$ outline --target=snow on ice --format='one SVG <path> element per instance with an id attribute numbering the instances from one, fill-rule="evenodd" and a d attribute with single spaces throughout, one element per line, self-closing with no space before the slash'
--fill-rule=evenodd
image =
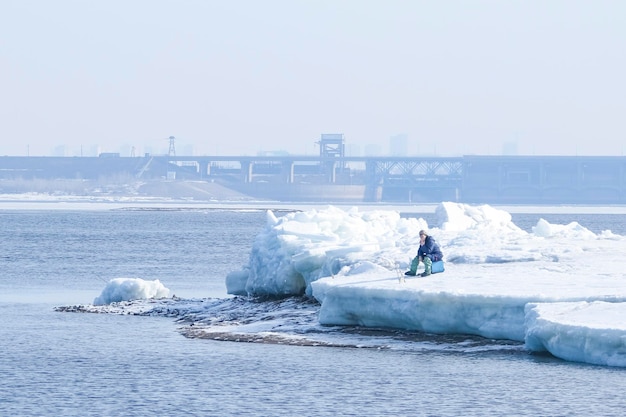
<path id="1" fill-rule="evenodd" d="M 248 266 L 228 275 L 226 282 L 229 293 L 238 295 L 283 296 L 305 293 L 320 302 L 319 323 L 326 325 L 353 325 L 416 330 L 444 334 L 465 334 L 524 342 L 528 350 L 549 352 L 562 359 L 626 367 L 626 283 L 623 258 L 619 254 L 626 252 L 626 238 L 607 230 L 597 235 L 575 222 L 565 225 L 556 225 L 540 220 L 530 233 L 512 224 L 510 213 L 487 206 L 475 206 L 453 203 L 441 203 L 436 210 L 438 224 L 431 228 L 423 219 L 403 218 L 395 211 L 360 211 L 356 208 L 345 211 L 335 207 L 288 214 L 278 218 L 268 211 L 266 227 L 255 239 Z M 419 245 L 418 231 L 427 228 L 444 250 L 445 272 L 427 277 L 407 277 L 403 275 Z"/>

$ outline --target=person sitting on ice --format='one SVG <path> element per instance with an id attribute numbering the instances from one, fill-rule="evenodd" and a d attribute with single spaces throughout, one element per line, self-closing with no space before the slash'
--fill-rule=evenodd
<path id="1" fill-rule="evenodd" d="M 415 276 L 420 261 L 424 263 L 425 271 L 419 276 L 423 277 L 431 275 L 432 263 L 442 260 L 443 254 L 439 246 L 433 237 L 428 235 L 426 231 L 420 230 L 419 234 L 420 238 L 420 245 L 416 256 L 411 263 L 410 270 L 404 273 L 406 274 L 404 275 Z"/>

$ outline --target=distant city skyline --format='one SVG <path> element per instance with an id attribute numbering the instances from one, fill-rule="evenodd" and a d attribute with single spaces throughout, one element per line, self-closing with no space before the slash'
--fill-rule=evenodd
<path id="1" fill-rule="evenodd" d="M 256 155 L 267 151 L 304 155 L 318 153 L 315 143 L 323 133 L 343 133 L 348 151 L 388 155 L 399 150 L 390 148 L 390 138 L 406 134 L 407 155 L 499 155 L 512 152 L 521 155 L 623 155 L 626 141 L 625 107 L 626 39 L 626 3 L 612 0 L 586 1 L 579 0 L 519 1 L 474 0 L 466 1 L 279 0 L 222 2 L 198 0 L 146 0 L 120 1 L 33 0 L 0 2 L 0 124 L 2 131 L 0 155 L 49 155 L 61 151 L 72 157 L 98 152 L 129 154 L 168 153 L 168 136 L 176 136 L 178 151 L 206 155 Z"/>
<path id="2" fill-rule="evenodd" d="M 77 146 L 57 145 L 52 147 L 48 153 L 32 153 L 28 144 L 24 154 L 6 155 L 11 156 L 63 156 L 72 157 L 83 156 L 88 157 L 97 156 L 103 153 L 115 153 L 121 156 L 142 156 L 146 154 L 159 155 L 166 155 L 170 151 L 169 139 L 167 143 L 154 146 L 148 145 L 143 147 L 126 144 L 118 147 L 104 146 L 94 144 L 86 146 Z M 397 134 L 388 139 L 388 144 L 367 144 L 363 146 L 345 141 L 346 148 L 345 152 L 346 156 L 423 156 L 427 155 L 438 156 L 460 156 L 464 154 L 438 153 L 436 147 L 419 152 L 419 144 L 411 143 L 406 134 Z M 238 155 L 248 155 L 253 156 L 265 154 L 288 155 L 316 155 L 320 152 L 318 144 L 314 142 L 313 147 L 305 152 L 291 152 L 285 149 L 259 150 L 253 153 L 245 152 L 223 153 L 219 152 L 219 146 L 215 152 L 201 152 L 192 144 L 182 144 L 175 140 L 175 154 L 180 155 L 196 156 L 207 155 L 217 155 L 221 156 Z M 527 154 L 518 154 L 518 142 L 507 142 L 502 144 L 502 147 L 494 152 L 483 153 L 479 155 L 536 155 L 535 153 Z"/>

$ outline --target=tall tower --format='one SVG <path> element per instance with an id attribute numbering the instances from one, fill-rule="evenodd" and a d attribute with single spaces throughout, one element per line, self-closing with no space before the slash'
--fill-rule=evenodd
<path id="1" fill-rule="evenodd" d="M 168 156 L 176 156 L 175 145 L 175 137 L 173 136 L 171 136 L 167 139 L 169 139 L 169 145 Z"/>
<path id="2" fill-rule="evenodd" d="M 398 135 L 391 136 L 389 141 L 390 149 L 390 155 L 397 157 L 403 157 L 408 155 L 408 134 L 396 134 Z"/>

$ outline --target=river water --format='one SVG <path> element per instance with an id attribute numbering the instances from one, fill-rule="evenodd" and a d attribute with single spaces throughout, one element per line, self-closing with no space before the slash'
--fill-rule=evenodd
<path id="1" fill-rule="evenodd" d="M 80 314 L 54 311 L 57 306 L 91 303 L 111 278 L 122 277 L 158 279 L 182 298 L 226 298 L 224 279 L 227 273 L 245 264 L 254 236 L 264 227 L 265 213 L 261 210 L 0 210 L 0 317 L 0 415 L 31 416 L 247 416 L 314 416 L 452 416 L 517 415 L 521 416 L 622 415 L 626 405 L 623 389 L 626 382 L 626 370 L 565 362 L 546 355 L 532 355 L 521 349 L 492 349 L 473 351 L 458 349 L 381 349 L 342 347 L 318 347 L 260 343 L 242 343 L 186 338 L 178 331 L 179 325 L 173 318 L 111 314 Z M 625 235 L 626 214 L 517 214 L 512 220 L 527 230 L 541 217 L 558 225 L 576 221 L 596 232 L 606 229 Z M 432 214 L 422 216 L 431 222 Z"/>

